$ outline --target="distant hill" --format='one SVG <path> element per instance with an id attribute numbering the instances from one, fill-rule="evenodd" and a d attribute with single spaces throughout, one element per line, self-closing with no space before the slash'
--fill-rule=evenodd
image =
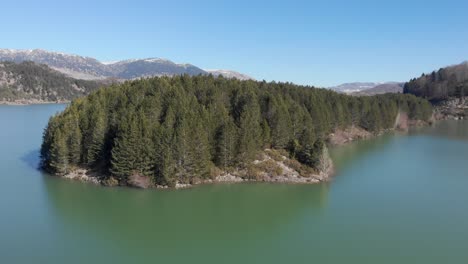
<path id="1" fill-rule="evenodd" d="M 411 80 L 404 85 L 404 93 L 409 93 L 418 96 L 426 98 L 431 101 L 440 101 L 448 99 L 452 97 L 463 97 L 468 95 L 468 61 L 460 64 L 446 67 L 428 74 L 423 74 L 419 77 Z"/>
<path id="2" fill-rule="evenodd" d="M 110 78 L 125 79 L 135 79 L 144 77 L 177 75 L 186 74 L 190 75 L 209 74 L 217 75 L 221 74 L 228 78 L 251 79 L 250 77 L 236 72 L 230 71 L 214 72 L 206 71 L 196 66 L 189 64 L 178 64 L 166 59 L 154 58 L 127 60 L 108 63 L 104 63 L 93 58 L 57 52 L 53 52 L 39 49 L 27 50 L 0 49 L 0 61 L 10 61 L 17 62 L 32 61 L 41 64 L 45 64 L 54 69 L 76 79 L 95 80 Z"/>
<path id="3" fill-rule="evenodd" d="M 354 82 L 350 83 L 347 83 L 341 84 L 337 86 L 329 87 L 329 89 L 339 92 L 346 93 L 348 93 L 346 94 L 358 92 L 376 87 L 376 86 L 381 84 L 382 83 L 366 82 Z"/>
<path id="4" fill-rule="evenodd" d="M 403 83 L 395 82 L 376 83 L 374 82 L 354 82 L 352 83 L 346 83 L 333 87 L 329 87 L 329 89 L 339 92 L 354 95 L 372 95 L 390 93 L 403 93 Z"/>
<path id="5" fill-rule="evenodd" d="M 39 49 L 31 50 L 22 50 L 0 49 L 0 61 L 11 61 L 19 63 L 26 61 L 31 61 L 40 64 L 45 64 L 52 68 L 75 78 L 86 79 L 103 79 L 107 76 L 112 76 L 113 74 L 111 69 L 97 60 L 92 58 L 66 54 L 65 53 L 51 52 Z"/>
<path id="6" fill-rule="evenodd" d="M 226 78 L 235 78 L 241 80 L 253 80 L 255 79 L 249 76 L 235 71 L 227 70 L 204 70 L 211 74 L 215 76 L 219 76 L 221 75 Z"/>
<path id="7" fill-rule="evenodd" d="M 51 102 L 64 101 L 68 101 L 88 94 L 92 91 L 107 83 L 104 81 L 95 81 L 79 80 L 69 77 L 64 74 L 52 69 L 44 64 L 40 65 L 33 62 L 24 62 L 20 63 L 8 62 L 0 62 L 0 102 L 31 101 Z"/>
<path id="8" fill-rule="evenodd" d="M 351 94 L 354 95 L 369 95 L 369 96 L 373 95 L 391 93 L 403 93 L 403 89 L 404 83 L 394 82 L 389 82 L 387 83 L 381 84 L 369 89 L 364 90 L 357 92 Z"/>
<path id="9" fill-rule="evenodd" d="M 134 79 L 144 77 L 164 76 L 179 75 L 184 74 L 193 75 L 206 74 L 205 71 L 193 65 L 189 64 L 177 64 L 171 61 L 165 59 L 153 58 L 148 59 L 122 61 L 106 65 L 112 73 L 113 76 L 124 79 Z"/>

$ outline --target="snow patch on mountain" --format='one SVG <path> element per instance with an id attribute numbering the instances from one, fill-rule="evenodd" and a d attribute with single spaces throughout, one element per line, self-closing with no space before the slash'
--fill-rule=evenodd
<path id="1" fill-rule="evenodd" d="M 254 80 L 254 78 L 245 74 L 240 73 L 235 71 L 222 69 L 205 69 L 205 71 L 215 76 L 222 76 L 226 78 L 235 78 L 241 80 Z"/>
<path id="2" fill-rule="evenodd" d="M 371 89 L 379 85 L 383 84 L 384 83 L 374 82 L 355 82 L 351 83 L 347 83 L 341 84 L 337 86 L 329 87 L 329 89 L 339 92 L 346 93 L 350 93 L 359 92 L 364 90 Z"/>
<path id="3" fill-rule="evenodd" d="M 119 61 L 105 62 L 101 62 L 93 58 L 59 52 L 55 52 L 38 49 L 28 50 L 0 49 L 0 61 L 11 61 L 15 62 L 32 61 L 39 64 L 45 64 L 52 68 L 61 72 L 74 78 L 85 79 L 89 80 L 110 78 L 129 79 L 156 76 L 187 74 L 191 75 L 206 74 L 210 73 L 216 76 L 222 75 L 228 78 L 248 79 L 252 79 L 251 77 L 237 72 L 226 70 L 217 70 L 210 72 L 204 70 L 191 64 L 178 64 L 166 59 L 158 58 L 132 59 Z"/>

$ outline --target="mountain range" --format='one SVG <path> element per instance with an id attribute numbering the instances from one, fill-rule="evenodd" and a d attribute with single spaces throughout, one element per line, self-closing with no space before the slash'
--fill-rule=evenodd
<path id="1" fill-rule="evenodd" d="M 336 86 L 330 87 L 328 88 L 330 89 L 338 92 L 347 93 L 359 92 L 360 91 L 370 89 L 382 83 L 368 82 L 353 82 L 351 83 L 344 83 Z"/>
<path id="2" fill-rule="evenodd" d="M 189 64 L 178 64 L 166 59 L 157 58 L 135 59 L 112 62 L 102 62 L 94 58 L 49 51 L 39 49 L 29 50 L 0 49 L 0 101 L 11 102 L 21 100 L 56 101 L 67 101 L 82 96 L 99 87 L 106 86 L 115 82 L 155 76 L 167 76 L 184 74 L 193 75 L 211 75 L 243 80 L 254 79 L 250 76 L 230 70 L 208 70 Z M 360 96 L 388 93 L 410 93 L 433 100 L 439 100 L 453 96 L 465 96 L 468 92 L 468 62 L 447 67 L 411 80 L 407 83 L 395 82 L 378 83 L 374 82 L 360 82 L 346 83 L 328 88 L 337 92 Z"/>
<path id="3" fill-rule="evenodd" d="M 374 87 L 356 92 L 352 93 L 352 95 L 365 95 L 369 96 L 373 95 L 389 93 L 403 93 L 404 82 L 387 82 L 385 83 L 379 84 Z"/>
<path id="4" fill-rule="evenodd" d="M 18 63 L 26 61 L 31 61 L 40 64 L 45 64 L 51 68 L 76 79 L 91 80 L 100 80 L 109 78 L 124 79 L 135 79 L 145 77 L 186 74 L 191 75 L 207 74 L 222 75 L 227 78 L 236 78 L 241 80 L 254 79 L 250 76 L 229 70 L 205 70 L 191 64 L 178 64 L 166 59 L 156 58 L 136 59 L 126 60 L 108 63 L 100 61 L 94 58 L 49 51 L 38 49 L 28 50 L 0 49 L 0 61 L 10 61 Z"/>
<path id="5" fill-rule="evenodd" d="M 351 83 L 346 83 L 336 86 L 328 88 L 330 89 L 339 92 L 354 95 L 372 95 L 388 93 L 402 93 L 403 89 L 404 83 L 400 82 L 387 82 L 383 83 L 367 82 L 355 82 Z"/>
<path id="6" fill-rule="evenodd" d="M 39 64 L 29 61 L 19 63 L 11 62 L 0 62 L 0 103 L 26 103 L 59 102 L 68 101 L 86 95 L 99 88 L 111 84 L 112 80 L 81 80 L 72 78 L 51 68 L 44 64 Z"/>

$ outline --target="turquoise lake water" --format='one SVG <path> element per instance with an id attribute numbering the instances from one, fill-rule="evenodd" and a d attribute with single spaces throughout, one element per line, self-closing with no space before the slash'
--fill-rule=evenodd
<path id="1" fill-rule="evenodd" d="M 302 263 L 468 263 L 468 122 L 445 121 L 431 127 L 414 130 L 407 134 L 393 134 L 331 150 L 338 172 L 330 182 L 316 185 L 246 184 L 206 185 L 187 190 L 138 190 L 126 188 L 107 188 L 51 177 L 37 170 L 38 154 L 43 129 L 51 115 L 63 109 L 63 105 L 35 105 L 31 106 L 0 106 L 0 197 L 0 263 Z"/>

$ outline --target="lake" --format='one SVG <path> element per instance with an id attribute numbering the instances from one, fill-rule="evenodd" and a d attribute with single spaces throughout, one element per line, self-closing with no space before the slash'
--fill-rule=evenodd
<path id="1" fill-rule="evenodd" d="M 126 188 L 106 188 L 49 176 L 37 170 L 38 157 L 43 129 L 51 115 L 63 109 L 65 105 L 34 105 L 30 106 L 0 106 L 0 194 L 0 263 L 340 263 L 468 263 L 468 122 L 444 121 L 432 127 L 414 130 L 407 134 L 390 134 L 372 140 L 359 142 L 331 150 L 338 172 L 331 182 L 315 185 L 243 184 L 207 185 L 185 190 L 138 190 Z"/>

